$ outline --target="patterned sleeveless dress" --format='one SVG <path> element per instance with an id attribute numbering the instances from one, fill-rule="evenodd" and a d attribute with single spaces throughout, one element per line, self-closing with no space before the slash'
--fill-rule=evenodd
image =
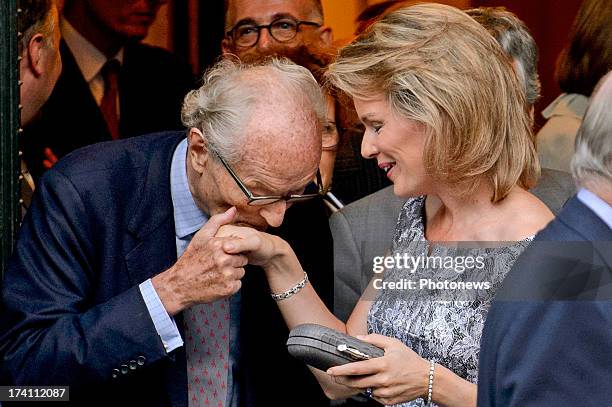
<path id="1" fill-rule="evenodd" d="M 479 346 L 485 319 L 496 291 L 517 258 L 532 240 L 533 236 L 517 242 L 498 244 L 494 248 L 483 245 L 468 248 L 432 245 L 425 239 L 423 218 L 425 197 L 410 198 L 404 205 L 400 213 L 394 236 L 391 255 L 421 257 L 426 256 L 445 259 L 469 256 L 480 258 L 480 267 L 474 267 L 458 274 L 455 266 L 449 270 L 432 263 L 427 267 L 420 267 L 416 273 L 405 267 L 395 267 L 385 270 L 382 282 L 398 282 L 407 278 L 418 281 L 422 278 L 438 282 L 471 280 L 490 283 L 490 289 L 472 292 L 467 290 L 430 289 L 416 290 L 380 288 L 369 312 L 367 323 L 369 333 L 375 333 L 399 339 L 423 358 L 433 360 L 451 370 L 459 376 L 473 383 L 477 383 Z M 426 405 L 426 400 L 420 399 L 397 405 L 404 407 L 418 407 Z"/>

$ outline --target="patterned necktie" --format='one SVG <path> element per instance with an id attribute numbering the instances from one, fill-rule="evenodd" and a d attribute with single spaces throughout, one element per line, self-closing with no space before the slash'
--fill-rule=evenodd
<path id="1" fill-rule="evenodd" d="M 187 357 L 189 407 L 209 406 L 214 407 L 225 407 L 227 396 L 227 382 L 229 367 L 229 339 L 230 311 L 229 300 L 228 298 L 208 304 L 202 304 L 194 306 L 184 312 L 186 357 Z"/>
<path id="2" fill-rule="evenodd" d="M 101 101 L 100 108 L 112 138 L 116 140 L 119 138 L 119 124 L 117 100 L 118 100 L 118 83 L 120 64 L 118 60 L 114 59 L 109 59 L 104 65 L 101 70 L 101 74 L 104 81 L 104 93 Z"/>

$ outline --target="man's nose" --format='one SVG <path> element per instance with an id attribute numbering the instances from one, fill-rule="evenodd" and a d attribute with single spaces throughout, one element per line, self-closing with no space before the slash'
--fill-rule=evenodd
<path id="1" fill-rule="evenodd" d="M 361 147 L 361 155 L 367 159 L 374 158 L 378 152 L 378 150 L 376 146 L 372 136 L 369 136 L 366 130 L 363 137 Z"/>
<path id="2" fill-rule="evenodd" d="M 285 213 L 288 207 L 287 201 L 283 200 L 267 205 L 263 206 L 260 211 L 260 215 L 264 218 L 269 226 L 273 227 L 277 227 L 281 225 L 283 221 Z"/>
<path id="3" fill-rule="evenodd" d="M 257 48 L 263 50 L 270 48 L 275 40 L 272 37 L 270 33 L 269 28 L 263 28 L 260 30 L 259 39 L 257 44 Z"/>

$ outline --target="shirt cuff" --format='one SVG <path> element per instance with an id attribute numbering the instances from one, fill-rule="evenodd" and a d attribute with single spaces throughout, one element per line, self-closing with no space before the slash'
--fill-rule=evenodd
<path id="1" fill-rule="evenodd" d="M 153 286 L 151 278 L 138 285 L 149 313 L 167 354 L 175 349 L 183 345 L 183 341 L 174 319 L 169 316 Z"/>

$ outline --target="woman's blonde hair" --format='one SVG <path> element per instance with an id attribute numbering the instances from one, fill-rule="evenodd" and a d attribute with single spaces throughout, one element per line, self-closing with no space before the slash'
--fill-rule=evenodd
<path id="1" fill-rule="evenodd" d="M 509 60 L 493 37 L 473 19 L 456 8 L 437 4 L 420 4 L 392 12 L 377 22 L 350 44 L 339 51 L 338 59 L 329 68 L 327 76 L 331 83 L 353 97 L 366 99 L 385 96 L 393 111 L 404 117 L 425 125 L 428 134 L 423 157 L 425 168 L 435 181 L 453 186 L 458 194 L 466 195 L 472 192 L 483 182 L 490 182 L 493 189 L 492 203 L 503 199 L 516 184 L 528 189 L 536 182 L 540 169 L 535 149 L 529 109 L 520 84 Z"/>

